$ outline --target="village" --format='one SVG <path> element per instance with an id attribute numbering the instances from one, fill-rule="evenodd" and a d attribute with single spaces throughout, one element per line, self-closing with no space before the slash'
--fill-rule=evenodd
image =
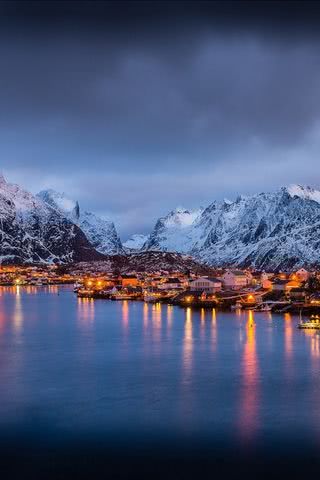
<path id="1" fill-rule="evenodd" d="M 228 269 L 214 269 L 214 275 L 200 275 L 189 271 L 183 272 L 179 271 L 139 272 L 126 273 L 114 272 L 100 272 L 93 263 L 85 270 L 76 265 L 69 269 L 56 265 L 22 266 L 1 266 L 0 271 L 0 286 L 20 287 L 27 286 L 40 287 L 50 285 L 72 285 L 74 293 L 80 298 L 115 300 L 138 300 L 153 303 L 160 302 L 183 306 L 206 307 L 215 307 L 234 310 L 243 309 L 253 309 L 259 311 L 270 311 L 315 314 L 320 313 L 320 273 L 302 268 L 293 272 L 287 272 L 269 273 L 250 270 Z"/>

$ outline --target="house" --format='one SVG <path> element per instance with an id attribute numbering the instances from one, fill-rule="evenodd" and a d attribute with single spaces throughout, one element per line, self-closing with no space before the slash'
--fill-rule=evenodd
<path id="1" fill-rule="evenodd" d="M 308 280 L 310 275 L 310 273 L 306 270 L 304 268 L 300 268 L 295 274 L 297 278 L 300 282 L 304 282 Z"/>
<path id="2" fill-rule="evenodd" d="M 183 283 L 179 278 L 173 277 L 168 277 L 164 282 L 159 284 L 158 287 L 158 288 L 162 290 L 166 290 L 183 289 Z"/>
<path id="3" fill-rule="evenodd" d="M 135 275 L 126 275 L 124 274 L 120 276 L 120 280 L 122 287 L 129 287 L 127 286 L 133 287 L 138 286 L 139 282 L 137 276 Z"/>
<path id="4" fill-rule="evenodd" d="M 305 302 L 306 300 L 306 293 L 305 289 L 297 287 L 292 287 L 288 293 L 289 298 L 296 301 L 300 301 Z"/>
<path id="5" fill-rule="evenodd" d="M 249 283 L 249 279 L 246 273 L 239 270 L 227 270 L 222 277 L 222 280 L 225 287 L 235 290 L 240 289 L 246 287 Z"/>
<path id="6" fill-rule="evenodd" d="M 221 280 L 215 278 L 209 277 L 201 277 L 196 279 L 189 282 L 190 290 L 191 291 L 200 291 L 209 293 L 213 293 L 221 290 L 222 286 L 222 284 Z"/>
<path id="7" fill-rule="evenodd" d="M 295 288 L 299 288 L 301 286 L 299 281 L 295 280 L 291 280 L 281 279 L 277 278 L 279 279 L 275 279 L 273 283 L 273 289 L 274 291 L 278 291 L 289 292 L 291 289 Z"/>
<path id="8" fill-rule="evenodd" d="M 263 279 L 261 283 L 262 288 L 266 290 L 271 290 L 273 287 L 273 285 L 272 281 L 267 278 L 265 279 Z"/>

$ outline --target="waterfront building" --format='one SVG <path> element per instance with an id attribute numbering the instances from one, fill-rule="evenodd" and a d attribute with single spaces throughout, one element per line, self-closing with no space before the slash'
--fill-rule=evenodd
<path id="1" fill-rule="evenodd" d="M 159 289 L 164 290 L 169 290 L 180 289 L 184 288 L 184 282 L 182 282 L 179 278 L 173 277 L 168 277 L 164 282 L 159 284 L 158 287 Z"/>
<path id="2" fill-rule="evenodd" d="M 120 276 L 120 280 L 122 287 L 126 287 L 131 286 L 129 287 L 134 287 L 139 285 L 139 283 L 138 279 L 136 275 L 127 275 L 123 274 Z"/>
<path id="3" fill-rule="evenodd" d="M 299 281 L 303 282 L 308 280 L 310 276 L 310 274 L 306 269 L 302 268 L 296 272 L 296 276 Z"/>
<path id="4" fill-rule="evenodd" d="M 193 291 L 200 291 L 208 293 L 214 293 L 221 290 L 222 286 L 222 284 L 221 280 L 215 278 L 209 277 L 200 277 L 196 279 L 189 282 L 190 290 Z"/>
<path id="5" fill-rule="evenodd" d="M 242 271 L 238 270 L 228 270 L 223 274 L 222 279 L 223 283 L 226 288 L 237 290 L 246 287 L 250 282 L 250 281 L 246 273 Z"/>

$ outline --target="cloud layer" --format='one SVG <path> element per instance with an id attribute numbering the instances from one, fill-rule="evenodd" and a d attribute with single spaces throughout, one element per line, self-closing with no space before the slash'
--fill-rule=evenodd
<path id="1" fill-rule="evenodd" d="M 220 13 L 195 10 L 180 17 L 177 4 L 167 17 L 161 9 L 155 23 L 152 15 L 156 10 L 143 11 L 139 5 L 130 21 L 130 6 L 123 17 L 116 9 L 93 13 L 86 23 L 83 12 L 58 12 L 53 23 L 46 14 L 35 16 L 31 9 L 28 21 L 22 26 L 17 16 L 11 15 L 1 34 L 0 55 L 2 66 L 0 80 L 0 137 L 1 167 L 10 180 L 20 182 L 35 191 L 48 187 L 64 190 L 77 198 L 85 207 L 113 218 L 125 238 L 130 233 L 149 230 L 157 217 L 178 204 L 194 207 L 225 196 L 234 198 L 239 192 L 247 193 L 276 188 L 280 185 L 296 182 L 320 185 L 317 169 L 320 138 L 320 81 L 319 38 L 314 27 L 318 16 L 288 19 L 282 24 L 271 15 L 264 24 L 259 13 L 249 22 L 247 14 L 236 16 L 234 11 Z"/>

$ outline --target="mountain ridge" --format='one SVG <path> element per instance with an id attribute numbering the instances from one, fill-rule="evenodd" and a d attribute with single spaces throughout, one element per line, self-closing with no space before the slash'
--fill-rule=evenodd
<path id="1" fill-rule="evenodd" d="M 151 250 L 174 251 L 190 254 L 198 260 L 213 266 L 230 266 L 264 268 L 273 270 L 306 266 L 320 266 L 320 258 L 318 237 L 320 233 L 320 191 L 299 185 L 291 185 L 287 187 L 283 187 L 272 193 L 260 193 L 249 196 L 239 195 L 235 201 L 214 201 L 188 224 L 180 227 L 176 221 L 173 226 L 167 223 L 167 218 L 171 217 L 174 211 L 157 221 L 147 243 L 143 246 L 142 250 Z"/>
<path id="2" fill-rule="evenodd" d="M 97 260 L 103 258 L 91 245 L 82 231 L 73 223 L 62 215 L 58 211 L 18 185 L 7 183 L 1 174 L 0 179 L 0 260 L 1 264 L 10 263 L 30 263 L 41 262 L 46 263 L 61 262 L 66 263 L 83 260 Z"/>
<path id="3" fill-rule="evenodd" d="M 78 202 L 69 198 L 66 194 L 58 192 L 52 189 L 47 189 L 39 192 L 36 196 L 55 208 L 77 225 L 85 234 L 92 246 L 100 253 L 110 255 L 121 254 L 125 253 L 120 239 L 117 233 L 115 226 L 113 222 L 100 217 L 91 212 L 81 210 Z"/>

